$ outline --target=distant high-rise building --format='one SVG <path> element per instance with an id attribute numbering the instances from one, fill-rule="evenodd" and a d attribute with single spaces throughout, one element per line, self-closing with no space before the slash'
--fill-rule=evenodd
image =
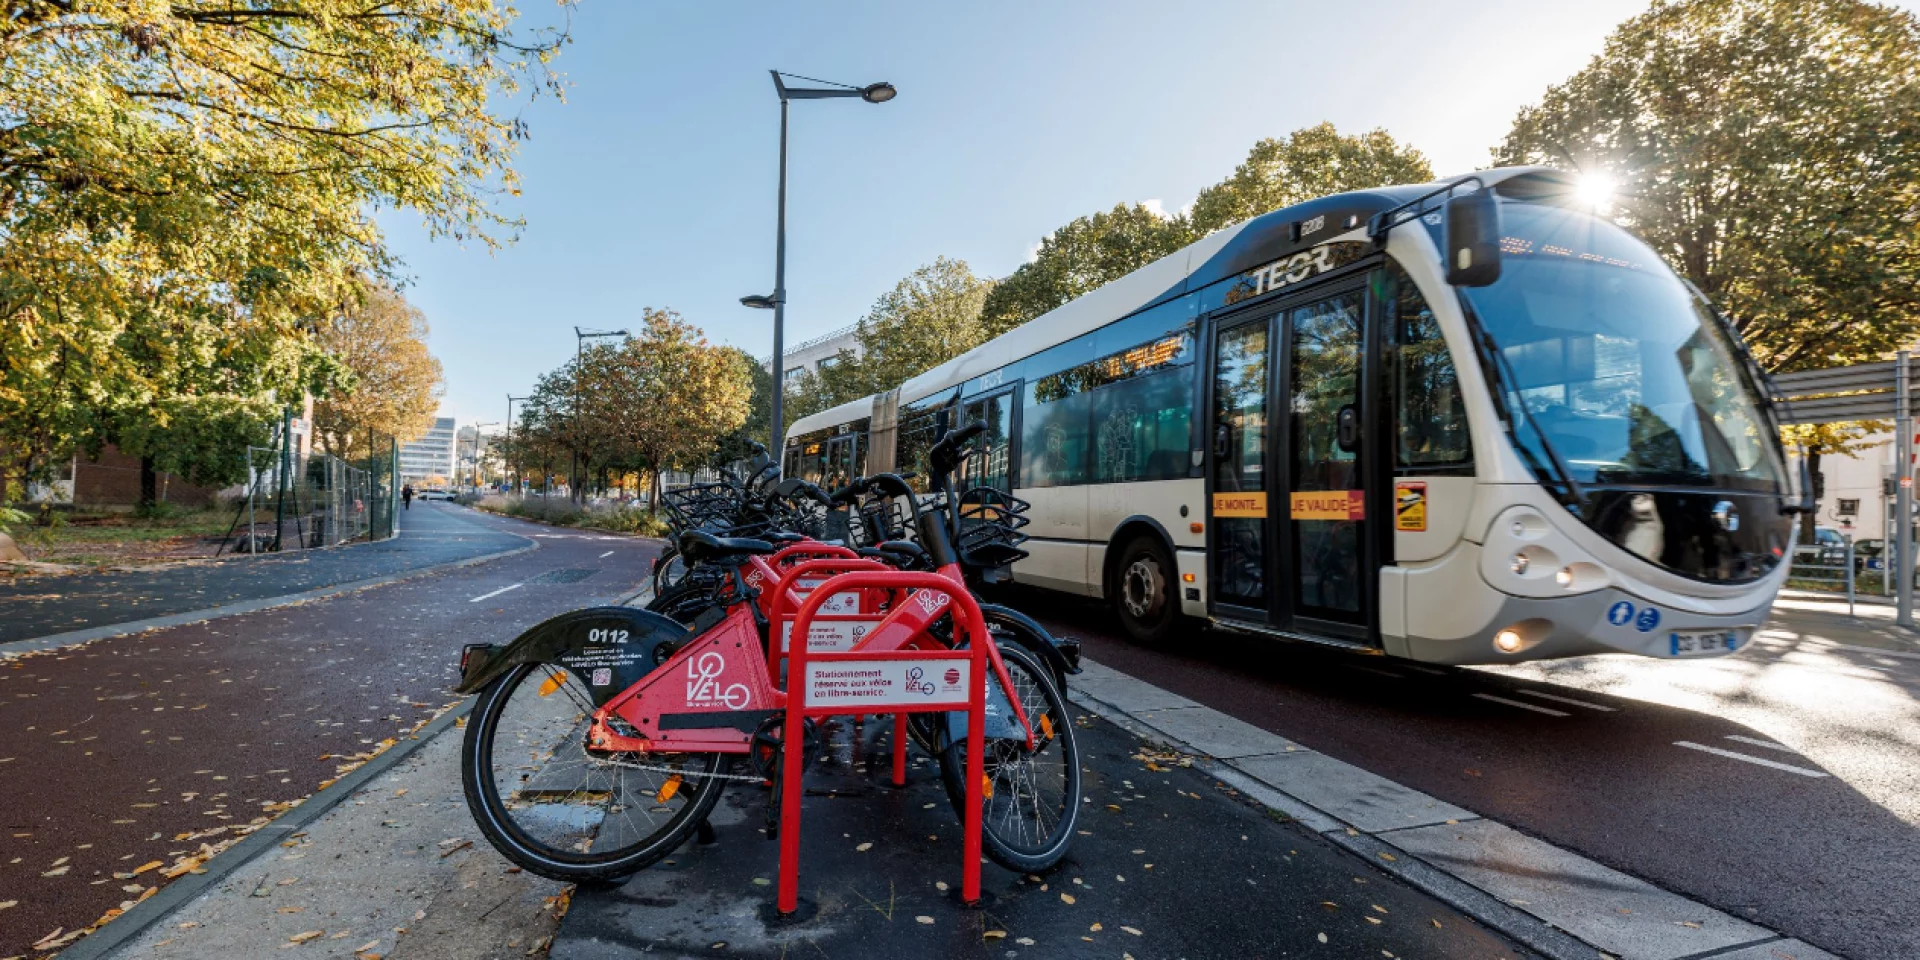
<path id="1" fill-rule="evenodd" d="M 400 450 L 400 475 L 403 483 L 418 484 L 429 477 L 452 479 L 454 472 L 456 421 L 453 417 L 436 418 L 432 427 L 418 439 L 403 445 Z"/>

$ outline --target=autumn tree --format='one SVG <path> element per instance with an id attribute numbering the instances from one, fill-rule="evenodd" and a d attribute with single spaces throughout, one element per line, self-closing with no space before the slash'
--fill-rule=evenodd
<path id="1" fill-rule="evenodd" d="M 359 287 L 354 304 L 319 324 L 315 339 L 316 346 L 340 364 L 349 376 L 314 402 L 314 428 L 326 452 L 345 459 L 366 455 L 370 432 L 405 443 L 420 437 L 431 427 L 443 386 L 442 368 L 427 346 L 428 324 L 425 315 L 389 285 L 367 282 Z"/>
<path id="2" fill-rule="evenodd" d="M 1232 175 L 1199 193 L 1190 213 L 1166 216 L 1143 204 L 1119 204 L 1109 211 L 1075 219 L 1042 240 L 1033 258 L 997 285 L 984 306 L 984 323 L 990 336 L 996 336 L 1182 248 L 1209 233 L 1286 206 L 1322 196 L 1384 185 L 1427 182 L 1433 175 L 1424 156 L 1379 129 L 1355 136 L 1342 135 L 1328 122 L 1278 138 L 1258 141 Z"/>
<path id="3" fill-rule="evenodd" d="M 993 287 L 992 281 L 975 276 L 965 261 L 941 257 L 916 269 L 879 298 L 855 328 L 860 351 L 843 350 L 831 366 L 803 374 L 790 407 L 795 411 L 789 420 L 891 388 L 989 339 L 981 311 Z"/>
<path id="4" fill-rule="evenodd" d="M 657 509 L 661 471 L 699 467 L 714 453 L 721 438 L 739 428 L 748 418 L 753 362 L 740 351 L 709 344 L 702 333 L 672 310 L 645 308 L 640 332 L 623 346 L 618 359 L 633 387 L 633 402 L 609 413 L 617 441 L 632 449 L 648 479 L 650 509 Z"/>
<path id="5" fill-rule="evenodd" d="M 1341 135 L 1331 123 L 1324 122 L 1276 139 L 1271 137 L 1257 142 L 1231 176 L 1198 194 L 1189 217 L 1193 232 L 1200 236 L 1272 211 L 1324 196 L 1386 185 L 1425 183 L 1434 178 L 1429 163 L 1420 151 L 1402 144 L 1381 128 L 1357 135 Z"/>
<path id="6" fill-rule="evenodd" d="M 338 0 L 264 6 L 210 0 L 105 4 L 19 0 L 0 24 L 0 314 L 0 457 L 0 480 L 17 481 L 47 471 L 68 449 L 101 442 L 115 425 L 164 412 L 188 390 L 194 374 L 150 365 L 168 357 L 121 350 L 133 324 L 175 331 L 189 341 L 243 345 L 233 356 L 273 361 L 233 379 L 259 386 L 257 397 L 298 395 L 324 366 L 307 330 L 348 297 L 361 277 L 388 275 L 394 266 L 373 214 L 378 209 L 405 209 L 419 216 L 431 234 L 493 245 L 511 238 L 519 225 L 492 210 L 493 198 L 515 190 L 509 160 L 526 127 L 493 111 L 529 80 L 554 90 L 546 65 L 561 37 L 514 34 L 511 11 L 490 0 L 403 0 L 375 6 Z"/>
<path id="7" fill-rule="evenodd" d="M 1730 317 L 1763 364 L 1779 372 L 1876 360 L 1920 334 L 1920 53 L 1920 20 L 1905 12 L 1856 0 L 1686 0 L 1661 3 L 1618 27 L 1594 61 L 1521 114 L 1493 157 L 1500 163 L 1543 163 L 1615 181 L 1614 219 L 1641 236 Z"/>

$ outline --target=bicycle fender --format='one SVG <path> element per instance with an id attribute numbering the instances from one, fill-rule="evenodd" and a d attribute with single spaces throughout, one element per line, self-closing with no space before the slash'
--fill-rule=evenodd
<path id="1" fill-rule="evenodd" d="M 690 634 L 686 627 L 660 614 L 622 605 L 584 608 L 558 615 L 534 626 L 506 645 L 474 645 L 463 656 L 463 678 L 454 691 L 461 694 L 475 693 L 515 666 L 528 663 L 547 663 L 565 666 L 587 684 L 596 705 L 603 704 L 650 672 L 655 667 L 655 652 L 661 643 L 682 644 Z"/>
<path id="2" fill-rule="evenodd" d="M 981 610 L 990 625 L 996 621 L 1011 628 L 1012 635 L 1021 645 L 1064 675 L 1076 675 L 1082 672 L 1079 662 L 1080 656 L 1080 644 L 1078 640 L 1056 638 L 1030 617 L 1012 608 L 996 604 L 981 603 Z"/>

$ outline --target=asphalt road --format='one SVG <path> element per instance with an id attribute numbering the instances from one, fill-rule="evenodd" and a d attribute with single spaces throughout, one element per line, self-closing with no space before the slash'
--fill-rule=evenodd
<path id="1" fill-rule="evenodd" d="M 304 604 L 115 638 L 0 662 L 0 907 L 0 958 L 29 953 L 29 946 L 57 929 L 80 929 L 160 883 L 166 868 L 283 803 L 309 796 L 350 758 L 412 728 L 452 701 L 458 651 L 467 642 L 504 642 L 544 617 L 638 590 L 654 551 L 652 542 L 501 520 L 453 507 L 416 505 L 409 519 L 442 526 L 456 536 L 496 537 L 507 531 L 534 538 L 539 550 Z"/>
<path id="2" fill-rule="evenodd" d="M 90 628 L 206 609 L 233 603 L 295 594 L 339 584 L 378 578 L 443 563 L 501 552 L 525 542 L 491 527 L 460 520 L 473 512 L 423 503 L 401 513 L 401 536 L 385 541 L 253 557 L 244 556 L 182 563 L 115 573 L 86 573 L 52 576 L 24 576 L 0 579 L 0 644 Z"/>
<path id="3" fill-rule="evenodd" d="M 1824 615 L 1777 612 L 1768 632 L 1735 658 L 1682 662 L 1606 657 L 1502 668 L 1448 669 L 1200 630 L 1151 649 L 1126 640 L 1103 609 L 1090 601 L 1021 592 L 1011 600 L 1061 634 L 1081 637 L 1088 657 L 1293 740 L 1691 897 L 1858 960 L 1920 957 L 1920 665 L 1920 646 Z"/>

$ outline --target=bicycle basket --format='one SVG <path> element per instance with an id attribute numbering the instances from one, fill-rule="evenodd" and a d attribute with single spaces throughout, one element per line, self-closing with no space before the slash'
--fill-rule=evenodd
<path id="1" fill-rule="evenodd" d="M 738 516 L 741 510 L 741 502 L 735 489 L 725 484 L 709 483 L 692 485 L 663 491 L 659 499 L 669 514 L 669 523 L 676 535 L 692 530 L 714 531 L 733 528 L 739 523 Z"/>
<path id="2" fill-rule="evenodd" d="M 1027 502 L 991 486 L 975 486 L 964 491 L 957 500 L 958 527 L 954 546 L 965 565 L 985 570 L 1005 567 L 1029 556 L 1020 546 L 1030 538 L 1019 531 L 1031 521 L 1025 515 L 1030 506 Z"/>

